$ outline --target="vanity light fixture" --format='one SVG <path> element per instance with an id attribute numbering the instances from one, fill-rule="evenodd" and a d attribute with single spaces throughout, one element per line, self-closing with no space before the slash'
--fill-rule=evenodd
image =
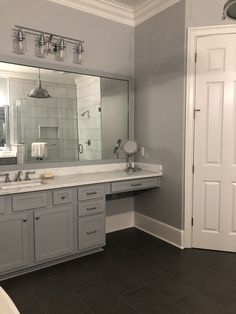
<path id="1" fill-rule="evenodd" d="M 56 61 L 65 61 L 67 57 L 67 47 L 72 46 L 71 50 L 73 55 L 71 58 L 74 63 L 78 64 L 82 64 L 84 61 L 84 41 L 45 32 L 21 26 L 15 25 L 13 38 L 13 52 L 19 54 L 26 54 L 26 35 L 28 36 L 27 41 L 33 37 L 35 40 L 35 56 L 39 58 L 45 58 L 49 55 L 54 55 Z"/>
<path id="2" fill-rule="evenodd" d="M 235 20 L 236 18 L 236 0 L 228 0 L 224 6 L 223 17 L 223 19 L 226 19 L 228 17 Z"/>

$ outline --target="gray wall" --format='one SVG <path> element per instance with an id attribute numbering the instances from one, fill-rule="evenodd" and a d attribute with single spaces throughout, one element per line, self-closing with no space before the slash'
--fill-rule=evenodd
<path id="1" fill-rule="evenodd" d="M 187 0 L 186 3 L 186 27 L 195 27 L 204 26 L 217 25 L 232 24 L 236 23 L 236 21 L 235 21 L 231 19 L 222 20 L 222 16 L 224 4 L 226 3 L 226 0 Z"/>
<path id="2" fill-rule="evenodd" d="M 78 70 L 83 68 L 99 71 L 127 75 L 133 75 L 134 65 L 134 48 L 134 29 L 130 26 L 128 26 L 76 10 L 44 0 L 0 0 L 0 21 L 1 25 L 0 32 L 1 42 L 0 51 L 1 59 L 11 56 L 19 60 L 39 60 L 34 55 L 34 41 L 31 46 L 28 40 L 28 47 L 29 53 L 22 57 L 18 56 L 11 52 L 12 48 L 12 29 L 15 24 L 55 33 L 61 35 L 85 40 L 86 56 L 84 66 L 73 66 Z M 56 62 L 52 57 L 44 59 L 54 64 L 60 64 L 60 62 Z M 73 65 L 71 59 L 68 58 L 68 61 L 62 64 Z M 42 67 L 45 62 L 41 59 Z"/>
<path id="3" fill-rule="evenodd" d="M 182 209 L 183 177 L 183 163 L 184 139 L 183 132 L 184 118 L 185 52 L 185 2 L 182 1 L 169 8 L 139 25 L 135 29 L 135 125 L 135 137 L 139 143 L 145 147 L 145 157 L 139 158 L 143 162 L 163 164 L 164 175 L 160 189 L 140 193 L 135 196 L 134 204 L 135 210 L 146 215 L 178 228 L 183 228 Z"/>

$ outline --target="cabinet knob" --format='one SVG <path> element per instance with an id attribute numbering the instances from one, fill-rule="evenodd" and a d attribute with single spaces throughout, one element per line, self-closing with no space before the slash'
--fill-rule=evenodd
<path id="1" fill-rule="evenodd" d="M 41 218 L 39 217 L 35 217 L 36 220 L 39 220 Z"/>
<path id="2" fill-rule="evenodd" d="M 63 201 L 66 197 L 67 196 L 61 196 L 61 198 Z"/>
<path id="3" fill-rule="evenodd" d="M 24 223 L 28 221 L 28 219 L 23 219 L 23 221 Z"/>

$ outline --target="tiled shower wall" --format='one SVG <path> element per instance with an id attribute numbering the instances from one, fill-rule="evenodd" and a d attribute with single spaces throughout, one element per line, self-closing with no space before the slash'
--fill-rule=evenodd
<path id="1" fill-rule="evenodd" d="M 80 152 L 79 156 L 79 160 L 97 160 L 102 158 L 101 131 L 101 99 L 100 78 L 98 77 L 84 76 L 80 79 L 76 80 L 77 91 L 78 111 L 78 122 L 79 140 L 81 154 Z M 83 116 L 81 115 L 87 111 L 89 112 Z M 91 145 L 88 145 L 88 141 L 90 141 Z"/>
<path id="2" fill-rule="evenodd" d="M 32 142 L 44 142 L 48 143 L 48 157 L 44 161 L 71 161 L 78 160 L 78 136 L 77 115 L 76 92 L 76 86 L 72 83 L 56 83 L 47 81 L 43 81 L 43 87 L 49 91 L 51 98 L 43 99 L 37 99 L 28 97 L 29 92 L 38 85 L 37 81 L 26 79 L 10 78 L 10 120 L 12 130 L 11 135 L 11 144 L 25 143 L 26 149 L 26 161 L 34 162 L 36 160 L 31 157 L 31 146 Z M 40 135 L 40 126 L 41 127 L 41 138 Z"/>

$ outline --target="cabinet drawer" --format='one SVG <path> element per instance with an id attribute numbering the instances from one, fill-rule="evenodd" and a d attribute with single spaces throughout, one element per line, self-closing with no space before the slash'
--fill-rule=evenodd
<path id="1" fill-rule="evenodd" d="M 64 204 L 68 203 L 72 203 L 73 201 L 73 190 L 71 189 L 64 189 L 62 190 L 58 190 L 53 192 L 53 204 L 56 205 Z"/>
<path id="2" fill-rule="evenodd" d="M 79 227 L 78 225 L 79 231 L 79 251 L 80 251 L 91 248 L 100 247 L 105 245 L 105 218 L 104 214 L 99 214 L 97 215 L 90 216 L 84 217 L 80 217 L 79 220 Z"/>
<path id="3" fill-rule="evenodd" d="M 130 191 L 146 189 L 150 188 L 159 187 L 160 185 L 159 178 L 149 178 L 147 179 L 140 179 L 124 181 L 116 182 L 112 183 L 111 188 L 113 193 L 119 192 L 123 192 Z"/>
<path id="4" fill-rule="evenodd" d="M 47 193 L 45 192 L 39 193 L 41 192 L 36 192 L 38 193 L 31 193 L 21 194 L 13 196 L 13 211 L 21 211 L 26 210 L 39 208 L 43 208 L 47 207 L 48 203 L 47 197 Z"/>
<path id="5" fill-rule="evenodd" d="M 99 185 L 91 185 L 79 188 L 78 191 L 78 199 L 79 201 L 83 200 L 87 200 L 91 199 L 100 198 L 104 197 L 105 193 L 104 185 L 103 185 L 97 184 Z"/>
<path id="6" fill-rule="evenodd" d="M 79 216 L 86 216 L 100 213 L 104 213 L 105 211 L 105 198 L 101 198 L 103 199 L 99 199 L 87 201 L 83 201 L 79 203 L 78 208 Z"/>
<path id="7" fill-rule="evenodd" d="M 7 210 L 11 210 L 11 201 L 9 197 L 1 196 L 0 197 L 0 214 L 2 214 L 6 212 Z"/>

